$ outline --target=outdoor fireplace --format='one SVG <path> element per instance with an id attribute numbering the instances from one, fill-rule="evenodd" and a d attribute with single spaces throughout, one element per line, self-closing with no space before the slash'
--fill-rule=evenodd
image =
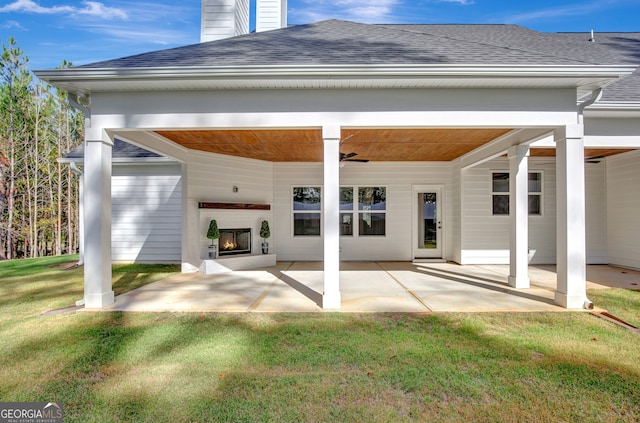
<path id="1" fill-rule="evenodd" d="M 223 256 L 239 254 L 247 254 L 251 253 L 251 228 L 244 228 L 240 229 L 220 229 L 220 235 L 218 247 L 220 256 Z"/>

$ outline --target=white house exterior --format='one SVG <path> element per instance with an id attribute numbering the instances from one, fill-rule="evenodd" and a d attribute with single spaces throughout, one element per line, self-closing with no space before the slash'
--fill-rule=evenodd
<path id="1" fill-rule="evenodd" d="M 115 139 L 112 151 L 112 189 L 111 256 L 114 262 L 162 263 L 181 263 L 182 221 L 182 168 L 179 162 L 127 143 L 119 139 Z M 76 165 L 73 167 L 82 173 L 84 163 L 84 145 L 66 154 L 59 162 Z M 81 243 L 81 262 L 84 261 L 84 243 Z M 81 177 L 81 192 L 84 192 L 83 182 Z"/>
<path id="2" fill-rule="evenodd" d="M 88 308 L 99 308 L 114 302 L 111 279 L 112 246 L 121 241 L 145 251 L 146 239 L 118 239 L 111 227 L 129 216 L 117 214 L 118 172 L 111 162 L 113 140 L 118 138 L 175 160 L 181 168 L 173 186 L 180 187 L 181 206 L 174 217 L 181 224 L 179 256 L 185 272 L 196 271 L 206 257 L 209 240 L 205 236 L 209 221 L 215 218 L 221 228 L 252 228 L 251 254 L 260 254 L 258 233 L 262 219 L 271 224 L 270 248 L 280 260 L 315 260 L 324 262 L 323 308 L 340 309 L 340 260 L 450 260 L 461 264 L 510 263 L 509 283 L 516 288 L 528 288 L 528 263 L 557 263 L 557 303 L 570 309 L 590 305 L 586 297 L 585 264 L 606 263 L 640 269 L 638 205 L 640 197 L 640 77 L 637 70 L 639 34 L 602 34 L 598 43 L 589 42 L 586 34 L 544 34 L 512 25 L 367 25 L 336 20 L 246 35 L 67 69 L 39 71 L 35 74 L 67 92 L 90 109 L 84 165 L 86 239 L 85 254 L 85 300 Z M 164 202 L 145 202 L 161 210 Z M 172 195 L 158 192 L 163 201 Z"/>

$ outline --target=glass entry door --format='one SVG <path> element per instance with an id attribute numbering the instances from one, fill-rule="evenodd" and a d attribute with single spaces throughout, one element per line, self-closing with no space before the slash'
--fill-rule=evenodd
<path id="1" fill-rule="evenodd" d="M 414 246 L 414 258 L 442 258 L 442 200 L 441 196 L 442 189 L 439 187 L 414 187 L 414 208 L 415 212 L 414 225 L 414 234 L 413 238 Z"/>

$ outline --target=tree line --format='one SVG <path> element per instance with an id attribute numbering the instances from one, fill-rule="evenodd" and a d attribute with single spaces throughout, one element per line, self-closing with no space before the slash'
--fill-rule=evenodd
<path id="1" fill-rule="evenodd" d="M 78 176 L 69 166 L 57 160 L 84 141 L 84 119 L 82 113 L 71 107 L 65 93 L 34 77 L 28 68 L 28 58 L 11 36 L 3 46 L 0 67 L 0 260 L 72 253 L 78 251 L 78 211 L 79 207 Z M 63 62 L 61 67 L 70 67 L 71 63 Z"/>

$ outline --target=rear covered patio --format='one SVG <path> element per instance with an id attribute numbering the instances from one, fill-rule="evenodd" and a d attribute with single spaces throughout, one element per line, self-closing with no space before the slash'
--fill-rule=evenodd
<path id="1" fill-rule="evenodd" d="M 341 263 L 342 312 L 407 312 L 418 313 L 441 312 L 476 312 L 503 311 L 508 312 L 562 311 L 566 310 L 553 302 L 556 282 L 555 266 L 531 266 L 529 272 L 532 287 L 526 289 L 516 289 L 508 285 L 509 265 L 472 265 L 462 266 L 452 263 L 365 262 Z M 323 271 L 321 262 L 278 262 L 277 266 L 253 270 L 231 272 L 210 276 L 197 273 L 176 275 L 117 297 L 115 303 L 104 310 L 117 311 L 251 312 L 322 312 Z M 609 266 L 587 266 L 588 289 L 609 286 L 632 287 L 640 282 L 640 272 L 625 270 Z"/>
<path id="2" fill-rule="evenodd" d="M 313 291 L 309 296 L 314 308 L 348 309 L 351 289 L 368 278 L 351 279 L 344 261 L 408 261 L 419 259 L 451 260 L 461 264 L 508 262 L 507 288 L 531 289 L 528 267 L 533 253 L 545 263 L 557 263 L 552 303 L 574 310 L 592 306 L 585 292 L 586 241 L 585 161 L 614 154 L 610 150 L 640 147 L 634 113 L 612 114 L 609 105 L 600 125 L 585 120 L 584 111 L 602 99 L 602 89 L 635 72 L 636 66 L 616 57 L 596 57 L 588 62 L 572 53 L 562 58 L 551 44 L 543 50 L 509 46 L 510 34 L 503 33 L 505 45 L 456 40 L 449 36 L 337 21 L 328 21 L 86 65 L 78 68 L 41 71 L 37 75 L 68 92 L 87 117 L 84 160 L 85 276 L 84 304 L 89 308 L 106 308 L 114 302 L 110 268 L 112 256 L 112 144 L 117 138 L 175 160 L 181 166 L 181 260 L 183 273 L 200 269 L 207 246 L 203 228 L 214 217 L 228 229 L 254 227 L 263 219 L 274 224 L 270 247 L 282 262 L 318 261 L 322 270 L 305 273 L 310 279 L 299 282 Z M 556 156 L 548 169 L 540 169 L 538 181 L 550 181 L 539 195 L 547 195 L 546 207 L 539 207 L 535 218 L 529 218 L 529 163 L 542 141 Z M 417 243 L 418 233 L 424 234 L 425 211 L 418 213 L 417 199 L 435 198 L 444 209 L 430 222 L 440 241 L 434 254 L 424 252 L 427 242 Z M 398 291 L 427 311 L 432 307 L 390 270 L 380 273 L 392 283 L 374 291 L 376 296 Z M 258 204 L 266 208 L 260 215 L 199 211 L 199 202 Z M 600 49 L 558 38 L 555 43 L 565 51 Z M 490 209 L 491 201 L 507 197 L 510 210 L 501 217 Z M 268 289 L 260 306 L 279 288 L 279 277 L 264 275 Z M 491 174 L 507 176 L 503 188 L 493 190 Z M 312 219 L 313 231 L 298 233 L 296 224 Z M 294 199 L 291 193 L 307 189 L 314 193 L 313 198 Z M 360 168 L 344 162 L 355 157 L 369 164 Z M 535 236 L 543 230 L 547 241 L 535 245 Z M 290 278 L 295 266 L 279 273 Z M 222 286 L 211 297 L 222 296 L 226 287 Z M 440 275 L 437 281 L 460 282 Z M 474 173 L 481 165 L 486 167 L 478 178 Z M 408 275 L 435 271 L 415 269 Z M 494 242 L 500 231 L 504 242 Z M 357 50 L 336 46 L 360 46 Z"/>

